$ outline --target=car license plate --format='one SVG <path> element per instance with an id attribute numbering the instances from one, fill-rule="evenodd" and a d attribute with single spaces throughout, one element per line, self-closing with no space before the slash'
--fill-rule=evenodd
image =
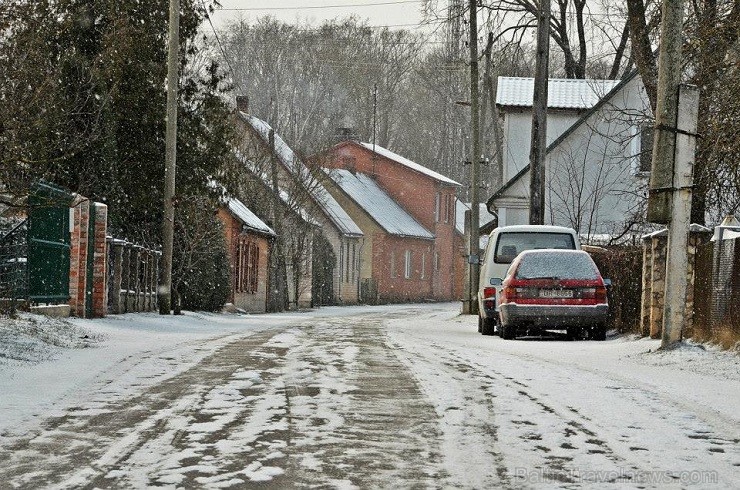
<path id="1" fill-rule="evenodd" d="M 540 297 L 547 298 L 572 298 L 574 294 L 572 289 L 540 289 Z"/>

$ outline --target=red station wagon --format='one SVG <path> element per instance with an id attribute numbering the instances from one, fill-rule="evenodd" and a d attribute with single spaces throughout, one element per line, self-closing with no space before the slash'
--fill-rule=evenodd
<path id="1" fill-rule="evenodd" d="M 504 339 L 511 339 L 518 335 L 541 334 L 545 329 L 566 329 L 569 338 L 588 337 L 595 340 L 604 340 L 606 335 L 605 323 L 608 312 L 607 289 L 600 272 L 587 252 L 578 250 L 531 250 L 520 253 L 512 263 L 503 282 L 499 300 L 500 304 L 501 334 Z"/>

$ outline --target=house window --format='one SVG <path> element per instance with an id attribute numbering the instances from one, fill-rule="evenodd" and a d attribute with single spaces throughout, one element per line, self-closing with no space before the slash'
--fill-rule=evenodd
<path id="1" fill-rule="evenodd" d="M 255 242 L 244 239 L 240 239 L 237 245 L 237 251 L 235 263 L 235 268 L 236 282 L 235 286 L 236 292 L 253 294 L 257 292 L 258 284 L 259 247 Z"/>
<path id="2" fill-rule="evenodd" d="M 639 165 L 638 172 L 651 172 L 654 129 L 651 125 L 645 125 L 640 128 L 640 146 Z"/>
<path id="3" fill-rule="evenodd" d="M 636 175 L 643 175 L 651 171 L 653 143 L 654 127 L 650 124 L 636 124 L 631 127 L 632 138 L 630 148 L 632 155 L 632 172 Z"/>
<path id="4" fill-rule="evenodd" d="M 344 246 L 340 241 L 339 253 L 340 251 L 339 264 L 339 282 L 341 282 L 344 275 Z"/>
<path id="5" fill-rule="evenodd" d="M 396 277 L 396 269 L 395 252 L 391 250 L 390 263 L 390 275 L 391 279 Z"/>
<path id="6" fill-rule="evenodd" d="M 440 220 L 440 194 L 441 193 L 437 192 L 435 198 L 435 222 L 439 222 Z"/>
<path id="7" fill-rule="evenodd" d="M 433 267 L 435 272 L 438 272 L 439 270 L 439 256 L 437 252 L 435 250 L 433 257 Z"/>
<path id="8" fill-rule="evenodd" d="M 350 262 L 351 258 L 350 253 L 350 245 L 351 244 L 347 243 L 347 248 L 346 259 L 347 263 L 346 270 L 346 282 L 350 282 L 350 272 L 352 268 L 352 263 Z"/>
<path id="9" fill-rule="evenodd" d="M 405 253 L 405 258 L 404 277 L 407 279 L 411 278 L 412 268 L 412 254 L 410 250 L 406 250 Z"/>
<path id="10" fill-rule="evenodd" d="M 421 262 L 421 279 L 425 279 L 426 275 L 426 269 L 425 271 L 426 264 L 425 266 L 426 260 L 426 252 L 424 252 L 422 253 Z"/>
<path id="11" fill-rule="evenodd" d="M 356 256 L 356 245 L 354 242 L 352 245 L 352 280 L 354 283 L 355 279 L 355 275 L 357 267 Z"/>

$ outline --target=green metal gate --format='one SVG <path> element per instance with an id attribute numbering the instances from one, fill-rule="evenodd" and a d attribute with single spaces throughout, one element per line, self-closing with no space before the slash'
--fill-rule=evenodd
<path id="1" fill-rule="evenodd" d="M 70 263 L 70 206 L 74 197 L 70 192 L 42 181 L 34 185 L 29 196 L 28 264 L 29 282 L 29 300 L 33 303 L 63 303 L 69 301 Z"/>

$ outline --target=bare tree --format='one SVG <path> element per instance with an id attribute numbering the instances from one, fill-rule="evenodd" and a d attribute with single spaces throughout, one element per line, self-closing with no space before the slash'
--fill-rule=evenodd
<path id="1" fill-rule="evenodd" d="M 736 0 L 705 0 L 686 3 L 688 10 L 684 24 L 686 39 L 683 50 L 685 70 L 684 79 L 701 88 L 699 107 L 699 132 L 703 137 L 698 140 L 697 157 L 694 167 L 694 187 L 691 222 L 704 223 L 709 211 L 728 208 L 723 201 L 723 191 L 736 171 L 737 159 L 728 156 L 738 151 L 737 134 L 727 130 L 723 114 L 737 114 L 739 104 L 737 75 L 738 53 L 738 32 L 740 28 L 740 2 Z M 655 3 L 643 0 L 627 0 L 635 62 L 648 92 L 654 111 L 657 98 L 653 92 L 657 79 L 656 54 L 650 48 L 659 24 Z"/>

